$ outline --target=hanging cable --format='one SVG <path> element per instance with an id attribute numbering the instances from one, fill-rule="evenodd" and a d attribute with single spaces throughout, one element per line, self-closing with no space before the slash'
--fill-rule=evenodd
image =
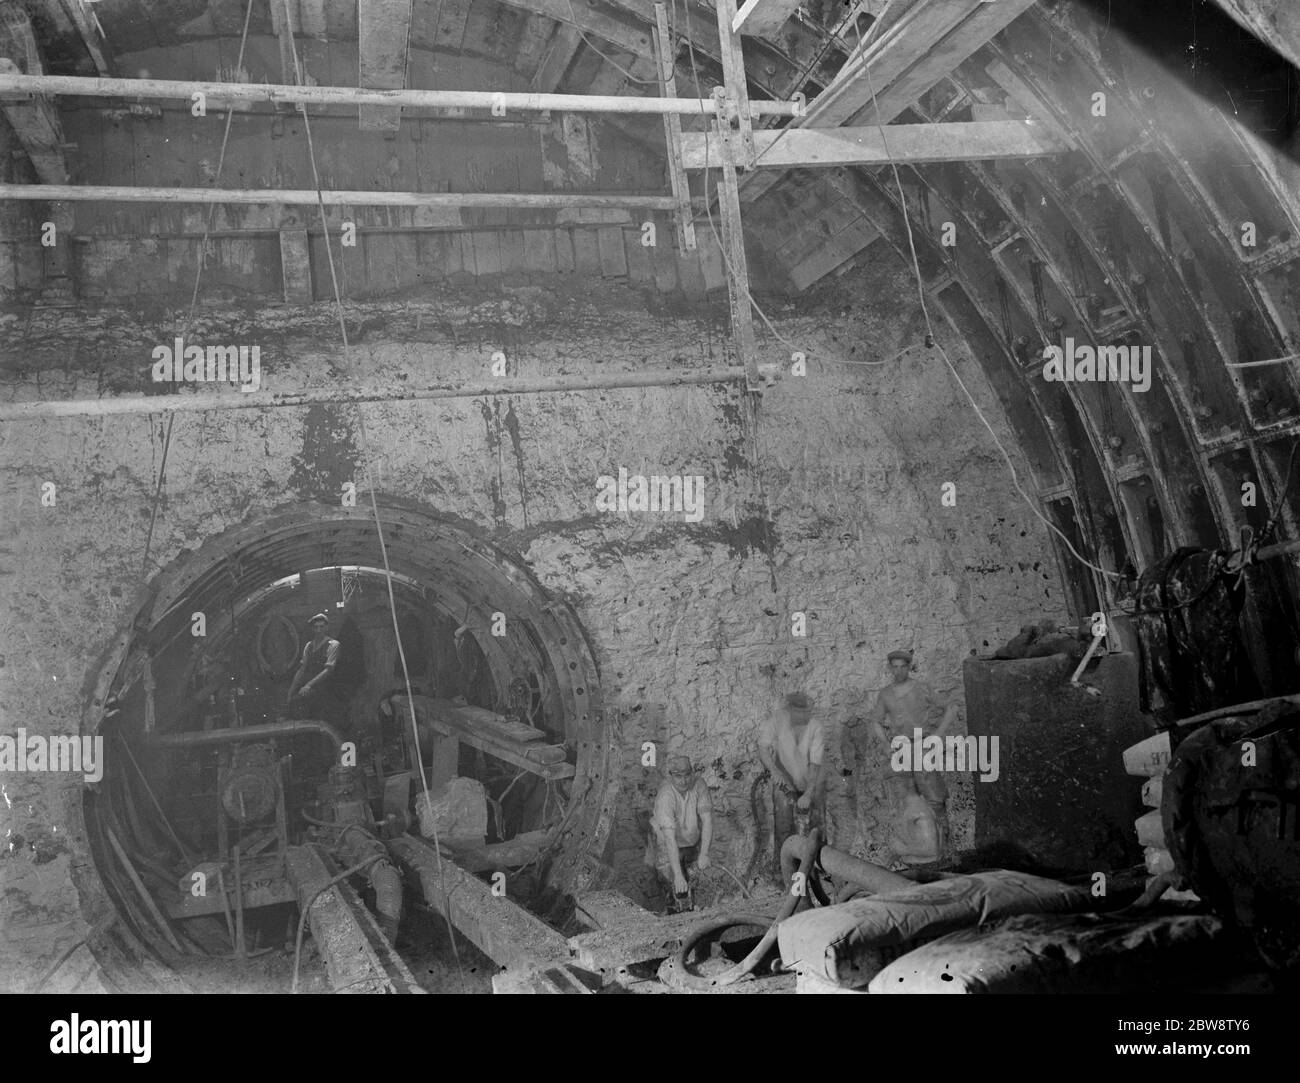
<path id="1" fill-rule="evenodd" d="M 801 73 L 797 87 L 803 84 L 809 74 L 820 62 L 832 43 L 839 41 L 849 54 L 845 61 L 844 67 L 857 56 L 861 56 L 864 71 L 866 67 L 865 44 L 872 39 L 877 29 L 882 25 L 895 0 L 886 0 L 885 6 L 869 27 L 865 39 L 862 34 L 856 16 L 850 16 L 858 41 L 857 52 L 846 42 L 838 36 L 838 27 L 836 32 L 828 32 L 830 39 L 808 68 Z M 756 156 L 756 164 L 765 154 L 769 154 L 792 128 L 788 122 L 778 133 L 776 138 L 768 148 Z"/>
<path id="2" fill-rule="evenodd" d="M 658 86 L 659 82 L 658 78 L 648 79 L 642 79 L 633 75 L 596 46 L 592 42 L 581 28 L 581 24 L 573 8 L 571 0 L 566 0 L 573 26 L 577 31 L 580 38 L 586 46 L 621 73 L 632 83 L 643 86 Z"/>
<path id="3" fill-rule="evenodd" d="M 708 191 L 710 164 L 710 156 L 708 139 L 707 120 L 704 140 L 705 158 L 703 173 L 704 204 L 709 224 L 723 262 L 725 272 L 750 306 L 759 316 L 775 338 L 793 352 L 803 352 L 806 356 L 810 351 L 801 349 L 778 332 L 763 310 L 754 299 L 748 288 L 748 283 L 740 280 L 727 257 L 725 248 L 711 211 L 712 200 Z M 685 37 L 697 96 L 699 95 L 701 82 L 692 41 L 688 33 Z M 677 0 L 673 0 L 673 26 L 677 25 Z"/>
<path id="4" fill-rule="evenodd" d="M 176 415 L 174 411 L 169 413 L 163 444 L 163 450 L 158 479 L 153 500 L 143 556 L 141 578 L 147 577 L 152 542 L 166 474 L 166 470 Z M 214 215 L 217 204 L 209 205 L 197 257 L 195 278 L 188 316 L 181 338 L 187 337 L 193 325 Z M 214 188 L 219 188 L 234 110 L 233 102 L 227 110 L 218 162 L 213 183 Z M 253 0 L 248 0 L 236 65 L 236 72 L 241 70 L 250 23 Z"/>
<path id="5" fill-rule="evenodd" d="M 897 164 L 889 149 L 885 126 L 879 122 L 875 93 L 868 64 L 863 68 L 874 111 L 877 115 L 876 126 L 880 132 L 883 150 L 889 162 L 896 184 L 911 257 L 920 304 L 930 340 L 934 341 L 950 372 L 981 422 L 989 433 L 995 445 L 1007 464 L 1013 486 L 1036 517 L 1051 531 L 1058 536 L 1070 553 L 1083 565 L 1103 576 L 1116 580 L 1125 578 L 1119 573 L 1105 569 L 1093 563 L 1080 554 L 1066 535 L 1041 512 L 1036 502 L 1022 486 L 1011 457 L 965 384 L 943 346 L 938 341 L 925 298 L 924 281 L 920 269 L 903 187 Z"/>
<path id="6" fill-rule="evenodd" d="M 778 589 L 775 558 L 771 535 L 772 511 L 761 467 L 762 452 L 759 436 L 759 426 L 761 392 L 753 391 L 745 396 L 748 404 L 752 448 L 753 478 L 763 512 L 764 550 L 768 565 L 771 589 L 775 593 Z M 738 274 L 727 257 L 726 249 L 711 212 L 711 201 L 708 194 L 708 181 L 710 165 L 708 143 L 708 126 L 711 120 L 706 120 L 705 134 L 704 192 L 706 213 L 728 280 L 732 286 L 760 316 L 776 338 L 794 352 L 801 352 L 787 339 L 778 332 L 750 294 L 747 280 Z M 700 79 L 692 42 L 688 32 L 686 38 L 697 96 L 700 92 Z M 677 26 L 677 0 L 673 0 L 673 26 Z M 743 250 L 743 235 L 736 239 Z M 718 122 L 718 135 L 722 138 L 721 122 Z"/>
<path id="7" fill-rule="evenodd" d="M 371 458 L 371 448 L 362 404 L 357 403 L 356 412 L 373 518 L 384 569 L 390 613 L 401 666 L 412 730 L 413 748 L 417 762 L 426 808 L 430 805 L 430 789 L 421 751 L 418 725 L 408 665 L 401 637 L 393 587 L 393 578 L 376 497 Z M 350 375 L 355 375 L 345 321 L 343 304 L 338 281 L 307 107 L 304 102 L 300 107 L 312 171 L 313 184 L 317 193 L 318 205 L 344 355 L 344 366 Z M 288 0 L 282 0 L 297 85 L 303 85 L 303 76 L 297 49 Z M 428 818 L 432 830 L 441 890 L 445 896 L 445 874 L 436 823 L 431 813 Z M 462 991 L 466 991 L 464 973 L 449 913 L 444 913 L 452 949 L 458 968 Z"/>

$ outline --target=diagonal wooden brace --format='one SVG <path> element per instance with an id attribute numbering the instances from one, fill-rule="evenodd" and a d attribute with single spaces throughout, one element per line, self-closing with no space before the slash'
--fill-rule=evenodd
<path id="1" fill-rule="evenodd" d="M 762 392 L 764 385 L 757 364 L 752 308 L 749 292 L 749 279 L 742 226 L 736 164 L 737 147 L 742 138 L 730 129 L 724 114 L 724 88 L 715 88 L 714 93 L 719 112 L 716 124 L 722 159 L 719 163 L 722 178 L 718 188 L 718 199 L 721 221 L 721 243 L 726 273 L 733 339 L 738 358 L 745 371 L 747 391 Z"/>
<path id="2" fill-rule="evenodd" d="M 693 251 L 697 248 L 691 207 L 689 182 L 682 163 L 682 130 L 679 114 L 665 114 L 663 119 L 668 157 L 668 168 L 672 193 L 677 202 L 675 218 L 679 249 Z M 655 43 L 659 66 L 661 94 L 665 97 L 676 97 L 676 83 L 674 69 L 674 52 L 664 3 L 655 3 Z"/>

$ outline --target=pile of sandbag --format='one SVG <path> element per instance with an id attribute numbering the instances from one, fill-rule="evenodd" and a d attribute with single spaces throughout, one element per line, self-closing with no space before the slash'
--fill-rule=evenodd
<path id="1" fill-rule="evenodd" d="M 995 652 L 993 658 L 999 660 L 1048 657 L 1059 654 L 1065 655 L 1076 662 L 1082 659 L 1087 650 L 1091 638 L 1086 629 L 1076 631 L 1059 629 L 1055 620 L 1046 619 L 1037 623 L 1022 625 L 1020 632 Z"/>
<path id="2" fill-rule="evenodd" d="M 884 967 L 869 983 L 868 993 L 1130 993 L 1185 992 L 1230 972 L 1237 961 L 1237 946 L 1226 934 L 1219 918 L 1206 914 L 1124 917 L 1108 914 L 1082 913 L 1078 914 L 1029 914 L 1012 917 L 995 925 L 965 928 L 930 941 Z"/>
<path id="3" fill-rule="evenodd" d="M 1171 739 L 1169 731 L 1165 731 L 1148 738 L 1125 750 L 1123 756 L 1125 769 L 1128 774 L 1144 778 L 1141 795 L 1144 806 L 1151 810 L 1135 821 L 1138 840 L 1143 849 L 1145 866 L 1149 876 L 1148 887 L 1158 876 L 1175 872 L 1175 862 L 1166 842 L 1161 809 L 1164 780 L 1171 759 Z M 1160 897 L 1169 900 L 1199 901 L 1194 892 L 1169 888 Z"/>
<path id="4" fill-rule="evenodd" d="M 955 876 L 834 906 L 804 911 L 782 922 L 778 929 L 779 952 L 787 967 L 795 970 L 803 985 L 854 989 L 866 986 L 886 965 L 923 943 L 958 929 L 1025 913 L 1080 911 L 1091 907 L 1090 890 L 1023 873 L 996 870 L 988 872 Z"/>

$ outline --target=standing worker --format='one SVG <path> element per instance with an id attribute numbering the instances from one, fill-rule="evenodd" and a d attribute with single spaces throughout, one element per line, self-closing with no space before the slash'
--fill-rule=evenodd
<path id="1" fill-rule="evenodd" d="M 945 704 L 926 682 L 913 678 L 913 652 L 901 649 L 890 652 L 886 658 L 892 682 L 878 691 L 874 704 L 866 716 L 867 731 L 888 750 L 899 737 L 911 743 L 918 729 L 923 736 L 943 737 L 955 719 L 959 708 L 955 701 Z M 895 847 L 908 863 L 926 863 L 940 859 L 947 843 L 947 786 L 942 772 L 922 770 L 917 763 L 911 771 L 890 772 L 885 779 L 895 817 Z M 846 725 L 843 739 L 845 767 L 858 768 L 863 758 L 863 727 L 855 720 Z"/>
<path id="2" fill-rule="evenodd" d="M 340 653 L 340 642 L 328 636 L 329 616 L 322 611 L 309 619 L 314 636 L 304 649 L 300 666 L 290 688 L 288 699 L 289 709 L 293 717 L 303 719 L 312 718 L 335 724 L 342 724 L 340 717 L 344 705 L 336 687 L 335 673 Z"/>

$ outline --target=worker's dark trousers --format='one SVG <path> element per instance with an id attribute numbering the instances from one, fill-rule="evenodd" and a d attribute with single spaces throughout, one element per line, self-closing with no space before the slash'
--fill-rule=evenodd
<path id="1" fill-rule="evenodd" d="M 807 832 L 817 827 L 825 829 L 825 818 L 824 795 L 821 801 L 814 801 L 806 813 L 800 813 L 796 806 L 797 798 L 788 794 L 774 783 L 770 783 L 773 810 L 774 866 L 776 877 L 781 880 L 780 851 L 786 839 L 800 831 L 801 825 Z"/>
<path id="2" fill-rule="evenodd" d="M 287 712 L 291 718 L 319 720 L 344 729 L 350 728 L 346 701 L 329 688 L 322 689 L 316 688 L 304 695 L 300 695 L 292 701 Z"/>

